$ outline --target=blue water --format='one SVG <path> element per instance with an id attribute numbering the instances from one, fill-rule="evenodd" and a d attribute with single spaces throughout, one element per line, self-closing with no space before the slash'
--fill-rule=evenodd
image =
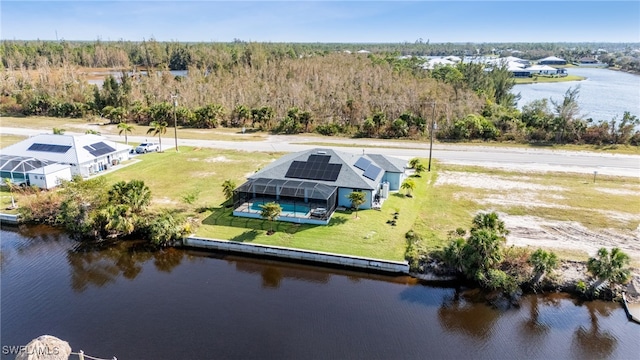
<path id="1" fill-rule="evenodd" d="M 544 83 L 516 85 L 511 92 L 522 95 L 517 107 L 521 108 L 535 99 L 552 99 L 557 102 L 561 102 L 567 90 L 579 86 L 578 102 L 580 114 L 583 118 L 591 118 L 596 121 L 608 121 L 615 117 L 621 119 L 624 112 L 629 111 L 632 115 L 640 116 L 640 76 L 612 70 L 595 68 L 567 68 L 569 75 L 576 75 L 586 77 L 585 81 L 578 81 L 554 83 Z"/>
<path id="2" fill-rule="evenodd" d="M 295 205 L 287 203 L 281 203 L 280 205 L 282 209 L 282 215 L 288 216 L 291 215 L 298 217 L 305 217 L 310 210 L 310 208 L 308 205 L 300 204 Z M 258 211 L 262 210 L 260 206 L 264 204 L 257 202 L 253 202 L 251 205 L 251 210 Z"/>

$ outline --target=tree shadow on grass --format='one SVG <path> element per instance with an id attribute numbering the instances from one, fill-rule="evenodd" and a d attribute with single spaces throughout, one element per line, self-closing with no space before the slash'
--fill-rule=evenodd
<path id="1" fill-rule="evenodd" d="M 332 217 L 328 225 L 329 226 L 334 226 L 341 225 L 347 223 L 347 218 L 341 217 Z"/>
<path id="2" fill-rule="evenodd" d="M 239 235 L 236 236 L 230 239 L 230 241 L 241 242 L 251 242 L 255 240 L 259 234 L 258 230 L 253 229 L 252 230 L 248 230 Z"/>

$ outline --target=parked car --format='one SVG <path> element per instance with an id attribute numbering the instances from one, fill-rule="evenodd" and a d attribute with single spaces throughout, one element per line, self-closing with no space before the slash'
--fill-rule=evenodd
<path id="1" fill-rule="evenodd" d="M 145 153 L 150 152 L 159 151 L 159 147 L 158 143 L 145 142 L 147 143 L 142 143 L 138 146 L 135 148 L 135 152 L 139 154 L 140 153 Z"/>

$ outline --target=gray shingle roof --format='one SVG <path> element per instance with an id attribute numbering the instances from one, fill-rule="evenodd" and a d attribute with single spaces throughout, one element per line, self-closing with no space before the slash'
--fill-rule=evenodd
<path id="1" fill-rule="evenodd" d="M 364 171 L 355 167 L 354 164 L 362 155 L 347 153 L 329 149 L 322 149 L 316 148 L 309 150 L 285 155 L 268 165 L 264 168 L 249 177 L 249 179 L 255 179 L 262 178 L 286 180 L 285 175 L 293 161 L 307 161 L 310 155 L 318 154 L 330 156 L 329 163 L 336 164 L 342 164 L 339 174 L 336 181 L 308 180 L 332 186 L 347 188 L 372 190 L 376 188 L 384 175 L 385 171 L 394 172 L 400 172 L 404 171 L 404 165 L 403 160 L 382 155 L 372 154 L 365 155 L 383 170 L 373 180 L 363 176 Z"/>

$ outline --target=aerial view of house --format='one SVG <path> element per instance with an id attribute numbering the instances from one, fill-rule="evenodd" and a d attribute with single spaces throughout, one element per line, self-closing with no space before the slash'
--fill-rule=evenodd
<path id="1" fill-rule="evenodd" d="M 285 155 L 249 177 L 247 181 L 234 191 L 233 203 L 235 216 L 260 218 L 261 205 L 270 202 L 278 202 L 283 210 L 278 220 L 301 223 L 328 224 L 333 212 L 339 207 L 351 208 L 351 203 L 347 196 L 352 192 L 359 191 L 365 193 L 365 201 L 359 208 L 364 209 L 379 208 L 391 191 L 397 191 L 406 176 L 407 161 L 401 159 L 377 154 L 354 154 L 328 149 L 316 149 L 309 150 Z"/>
<path id="2" fill-rule="evenodd" d="M 48 189 L 56 186 L 60 179 L 70 180 L 72 176 L 77 174 L 86 177 L 100 172 L 129 158 L 129 154 L 132 147 L 107 140 L 101 136 L 90 134 L 76 135 L 42 134 L 30 137 L 18 143 L 4 148 L 0 160 L 1 177 L 9 179 L 12 183 L 19 184 L 34 185 L 44 189 Z"/>

